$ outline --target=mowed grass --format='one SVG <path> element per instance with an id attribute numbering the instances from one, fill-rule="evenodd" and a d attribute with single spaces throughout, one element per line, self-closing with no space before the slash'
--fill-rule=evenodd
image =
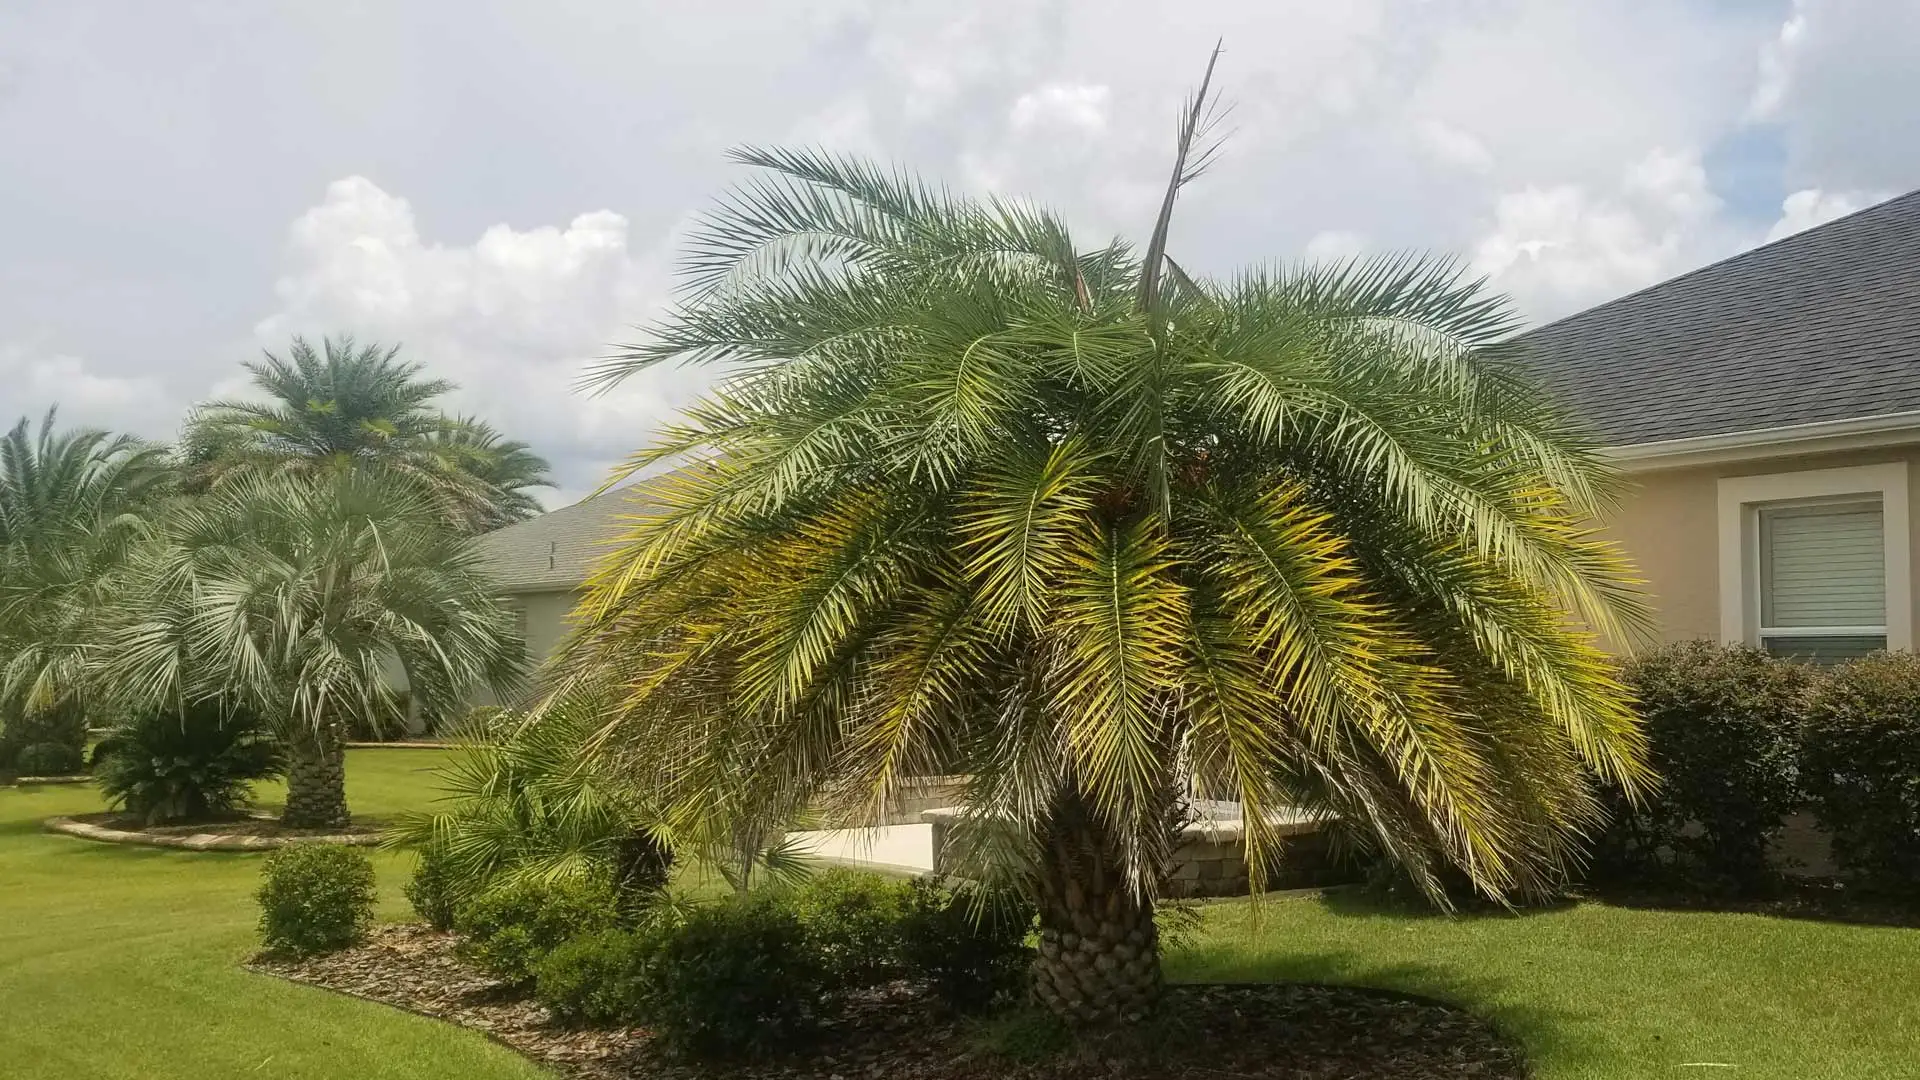
<path id="1" fill-rule="evenodd" d="M 1525 1043 L 1542 1080 L 1638 1080 L 1649 1077 L 1729 1077 L 1789 1080 L 1920 1077 L 1920 931 L 1839 925 L 1744 915 L 1647 911 L 1588 904 L 1518 916 L 1431 917 L 1375 908 L 1349 895 L 1209 904 L 1194 946 L 1169 958 L 1170 977 L 1193 980 L 1306 979 L 1378 986 L 1441 997 L 1490 1017 Z M 530 1080 L 548 1075 L 474 1034 L 377 1006 L 243 972 L 237 966 L 252 950 L 257 857 L 114 847 L 39 832 L 40 818 L 100 807 L 90 787 L 52 787 L 35 790 L 0 789 L 0 1075 L 10 1080 L 89 1078 L 453 1078 Z M 431 803 L 438 750 L 363 750 L 349 753 L 350 801 L 362 818 L 384 818 Z M 384 917 L 403 918 L 407 857 L 376 852 Z M 276 805 L 281 792 L 263 789 L 262 805 Z"/>
<path id="2" fill-rule="evenodd" d="M 93 788 L 0 789 L 0 1075 L 10 1080 L 209 1080 L 258 1076 L 334 1080 L 441 1078 L 464 1080 L 529 1080 L 550 1075 L 476 1034 L 391 1009 L 245 972 L 237 965 L 255 949 L 253 902 L 260 856 L 175 852 L 97 844 L 38 831 L 42 817 L 100 809 Z M 356 811 L 382 817 L 428 803 L 437 751 L 374 750 L 349 753 L 350 800 Z M 408 870 L 408 857 L 374 852 L 382 886 L 383 914 L 397 917 L 406 911 L 398 889 Z"/>
<path id="3" fill-rule="evenodd" d="M 1639 1080 L 1664 1077 L 1737 1077 L 1741 1080 L 1920 1079 L 1920 930 L 1841 925 L 1743 914 L 1654 911 L 1587 903 L 1519 915 L 1428 916 L 1381 908 L 1352 895 L 1274 899 L 1255 913 L 1243 902 L 1210 904 L 1197 946 L 1171 959 L 1169 976 L 1189 980 L 1297 980 L 1350 983 L 1419 993 L 1465 1005 L 1521 1039 L 1543 1080 Z"/>

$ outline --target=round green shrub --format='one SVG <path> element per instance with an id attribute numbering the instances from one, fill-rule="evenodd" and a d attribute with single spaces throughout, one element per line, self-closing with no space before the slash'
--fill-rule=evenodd
<path id="1" fill-rule="evenodd" d="M 536 998 L 558 1022 L 571 1025 L 628 1026 L 644 1022 L 649 964 L 658 953 L 665 934 L 610 930 L 575 938 L 557 947 L 536 965 Z"/>
<path id="2" fill-rule="evenodd" d="M 1015 994 L 1023 985 L 1034 954 L 1028 940 L 1037 916 L 1031 902 L 1011 891 L 973 886 L 951 886 L 926 878 L 913 881 L 911 902 L 900 927 L 902 958 L 910 974 L 925 981 L 930 989 L 951 1007 L 963 1011 L 979 1011 Z"/>
<path id="3" fill-rule="evenodd" d="M 15 759 L 15 769 L 21 776 L 48 777 L 75 775 L 85 771 L 84 755 L 80 749 L 69 744 L 54 742 L 41 742 L 26 746 L 20 750 Z"/>
<path id="4" fill-rule="evenodd" d="M 693 911 L 681 925 L 664 931 L 643 972 L 640 1015 L 664 1047 L 685 1055 L 706 1058 L 758 1055 L 790 1048 L 814 1034 L 832 989 L 826 972 L 790 902 L 778 896 L 751 895 Z"/>
<path id="5" fill-rule="evenodd" d="M 795 892 L 791 902 L 813 949 L 823 964 L 830 982 L 845 988 L 878 985 L 903 975 L 902 926 L 915 898 L 911 882 L 847 869 L 835 869 L 814 876 Z"/>
<path id="6" fill-rule="evenodd" d="M 249 712 L 225 709 L 215 703 L 201 703 L 182 711 L 164 710 L 141 715 L 118 727 L 95 751 L 95 776 L 111 807 L 124 809 L 148 825 L 213 819 L 238 813 L 250 804 L 253 781 L 281 774 L 285 761 L 278 742 L 260 719 Z"/>
<path id="7" fill-rule="evenodd" d="M 453 927 L 466 938 L 461 947 L 465 955 L 509 984 L 526 985 L 534 979 L 538 963 L 556 948 L 575 937 L 613 929 L 616 922 L 615 898 L 605 882 L 587 879 L 551 881 L 517 879 L 497 883 L 457 905 Z"/>
<path id="8" fill-rule="evenodd" d="M 1636 697 L 1659 786 L 1636 808 L 1614 795 L 1612 824 L 1595 844 L 1592 875 L 1596 881 L 1714 893 L 1765 892 L 1777 879 L 1767 851 L 1784 818 L 1801 806 L 1798 739 L 1808 693 L 1818 676 L 1814 669 L 1747 647 L 1696 641 L 1664 647 L 1629 662 L 1624 678 Z"/>
<path id="9" fill-rule="evenodd" d="M 266 857 L 256 898 L 262 910 L 259 926 L 264 946 L 273 951 L 302 955 L 340 950 L 361 940 L 372 923 L 376 896 L 375 873 L 368 857 L 355 848 L 334 844 L 302 843 L 278 849 Z"/>
<path id="10" fill-rule="evenodd" d="M 1811 697 L 1803 740 L 1801 772 L 1813 814 L 1831 838 L 1834 859 L 1842 875 L 1863 891 L 1906 897 L 1920 896 L 1920 656 L 1901 653 L 1871 655 L 1833 668 Z"/>
<path id="11" fill-rule="evenodd" d="M 466 883 L 443 844 L 430 843 L 418 850 L 414 871 L 402 891 L 416 914 L 437 930 L 449 930 L 454 927 L 458 905 L 467 892 Z"/>

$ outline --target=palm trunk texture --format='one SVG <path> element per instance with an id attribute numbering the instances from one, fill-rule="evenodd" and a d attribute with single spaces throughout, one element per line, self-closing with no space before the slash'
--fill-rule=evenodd
<path id="1" fill-rule="evenodd" d="M 285 827 L 306 829 L 345 828 L 350 824 L 345 788 L 344 749 L 337 726 L 330 723 L 315 731 L 302 732 L 292 739 L 288 748 L 287 799 L 281 821 Z"/>
<path id="2" fill-rule="evenodd" d="M 1038 893 L 1041 942 L 1032 970 L 1032 989 L 1037 1001 L 1061 1019 L 1076 1026 L 1109 1026 L 1139 1022 L 1153 1011 L 1160 999 L 1163 983 L 1153 905 L 1128 885 L 1110 839 L 1077 798 L 1065 798 L 1056 812 L 1042 860 Z"/>

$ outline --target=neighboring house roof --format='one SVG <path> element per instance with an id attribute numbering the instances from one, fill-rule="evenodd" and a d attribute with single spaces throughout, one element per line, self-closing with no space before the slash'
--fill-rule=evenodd
<path id="1" fill-rule="evenodd" d="M 574 588 L 583 582 L 593 565 L 623 528 L 621 518 L 635 503 L 633 488 L 618 488 L 481 536 L 476 544 L 489 572 L 506 591 L 514 593 Z"/>
<path id="2" fill-rule="evenodd" d="M 1546 325 L 1515 340 L 1549 387 L 1595 428 L 1603 444 L 1616 447 L 1920 411 L 1920 192 L 1913 192 Z"/>

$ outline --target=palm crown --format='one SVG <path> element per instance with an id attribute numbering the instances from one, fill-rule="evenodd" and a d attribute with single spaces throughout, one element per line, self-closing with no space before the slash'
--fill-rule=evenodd
<path id="1" fill-rule="evenodd" d="M 666 360 L 728 366 L 729 375 L 628 468 L 693 461 L 651 483 L 624 538 L 592 579 L 563 667 L 625 687 L 613 725 L 636 768 L 692 806 L 720 774 L 744 775 L 765 813 L 781 815 L 819 798 L 875 802 L 915 771 L 966 771 L 975 819 L 994 824 L 1040 897 L 1047 942 L 1103 940 L 1124 951 L 1151 937 L 1150 899 L 1167 864 L 1171 820 L 1184 792 L 1242 802 L 1256 883 L 1271 853 L 1270 813 L 1291 806 L 1337 815 L 1433 887 L 1448 864 L 1497 897 L 1547 886 L 1577 857 L 1573 840 L 1596 821 L 1595 779 L 1633 790 L 1645 781 L 1642 741 L 1595 634 L 1631 635 L 1644 617 L 1621 557 L 1587 527 L 1611 498 L 1612 476 L 1529 380 L 1488 353 L 1516 324 L 1509 308 L 1447 265 L 1409 257 L 1247 271 L 1221 281 L 1192 278 L 1164 254 L 1165 210 L 1145 260 L 1121 242 L 1083 251 L 1054 216 L 1020 203 L 967 201 L 875 167 L 816 153 L 741 152 L 763 177 L 731 194 L 693 239 L 686 301 L 663 325 L 599 369 L 604 383 Z"/>
<path id="2" fill-rule="evenodd" d="M 70 702 L 84 690 L 88 632 L 96 610 L 97 591 L 106 573 L 118 564 L 144 527 L 134 512 L 152 503 L 170 483 L 161 448 L 127 435 L 116 436 L 94 429 L 57 430 L 55 412 L 49 409 L 35 433 L 24 417 L 0 441 L 0 654 L 7 658 L 0 684 L 7 707 L 37 711 Z"/>
<path id="3" fill-rule="evenodd" d="M 432 495 L 448 519 L 466 531 L 477 532 L 531 517 L 541 510 L 531 490 L 548 485 L 546 463 L 520 442 L 507 440 L 479 420 L 445 415 L 431 404 L 456 386 L 448 380 L 423 378 L 423 366 L 397 360 L 398 348 L 356 347 L 351 339 L 325 340 L 320 350 L 296 337 L 286 359 L 268 355 L 263 362 L 246 365 L 265 401 L 220 401 L 204 406 L 189 423 L 185 451 L 190 479 L 201 488 L 215 486 L 238 474 L 281 472 L 303 474 L 346 467 L 377 468 L 418 484 Z"/>

